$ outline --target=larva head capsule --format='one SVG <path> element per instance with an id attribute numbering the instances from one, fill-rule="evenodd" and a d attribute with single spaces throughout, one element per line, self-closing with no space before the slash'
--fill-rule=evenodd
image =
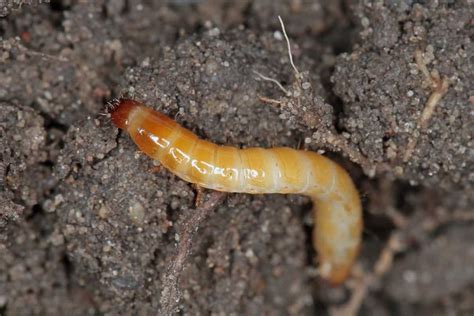
<path id="1" fill-rule="evenodd" d="M 113 124 L 117 127 L 121 129 L 126 129 L 129 122 L 129 115 L 132 110 L 137 107 L 141 105 L 139 102 L 133 100 L 127 99 L 120 99 L 114 104 L 109 111 Z"/>

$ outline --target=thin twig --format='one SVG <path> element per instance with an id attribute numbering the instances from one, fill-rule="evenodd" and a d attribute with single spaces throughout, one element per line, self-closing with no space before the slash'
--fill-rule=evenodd
<path id="1" fill-rule="evenodd" d="M 295 76 L 298 82 L 299 82 L 300 78 L 300 73 L 296 67 L 293 61 L 292 50 L 291 52 L 291 47 L 288 35 L 287 35 L 283 20 L 279 15 L 278 18 L 281 24 L 283 34 L 286 40 L 288 51 L 288 52 L 290 63 L 293 68 L 295 72 Z M 261 79 L 275 83 L 285 94 L 286 96 L 290 96 L 291 94 L 288 90 L 284 88 L 278 80 L 268 77 L 254 70 L 253 72 L 258 75 Z"/>
<path id="2" fill-rule="evenodd" d="M 281 90 L 286 94 L 284 95 L 289 95 L 289 94 L 288 90 L 284 88 L 278 80 L 268 77 L 262 74 L 257 71 L 254 70 L 252 71 L 262 79 L 266 81 L 269 81 L 275 83 L 280 89 Z"/>
<path id="3" fill-rule="evenodd" d="M 431 94 L 424 108 L 419 120 L 419 125 L 421 129 L 425 129 L 428 125 L 429 121 L 433 114 L 436 106 L 447 91 L 449 84 L 448 80 L 443 79 L 440 83 L 439 86 L 437 86 L 436 90 Z"/>
<path id="4" fill-rule="evenodd" d="M 291 47 L 288 35 L 287 35 L 284 23 L 281 17 L 282 16 L 278 16 L 282 29 L 282 31 L 286 40 L 288 49 L 288 53 L 290 62 L 296 74 L 296 76 L 299 80 L 300 77 L 300 74 L 293 61 Z"/>
<path id="5" fill-rule="evenodd" d="M 448 90 L 449 86 L 449 80 L 446 78 L 441 79 L 439 74 L 436 70 L 430 73 L 427 67 L 421 51 L 418 48 L 415 52 L 415 60 L 419 69 L 430 83 L 433 90 L 427 101 L 417 122 L 417 126 L 416 128 L 420 133 L 427 128 L 431 118 L 433 115 L 437 105 Z M 417 144 L 419 136 L 412 135 L 409 140 L 402 161 L 407 162 L 411 157 Z"/>
<path id="6" fill-rule="evenodd" d="M 226 194 L 222 192 L 214 191 L 209 195 L 209 199 L 193 211 L 189 215 L 180 226 L 181 227 L 180 238 L 175 258 L 170 263 L 163 281 L 164 285 L 160 302 L 161 308 L 157 315 L 171 315 L 176 309 L 180 299 L 181 299 L 181 292 L 179 288 L 179 282 L 181 273 L 188 258 L 192 244 L 194 234 L 203 222 L 224 199 Z"/>
<path id="7" fill-rule="evenodd" d="M 277 100 L 270 98 L 262 96 L 259 95 L 258 97 L 260 101 L 265 102 L 263 103 L 274 104 L 281 105 L 282 103 L 282 101 Z"/>
<path id="8" fill-rule="evenodd" d="M 426 65 L 426 63 L 423 57 L 423 53 L 420 49 L 416 49 L 415 52 L 415 58 L 416 64 L 418 68 L 422 73 L 425 77 L 425 79 L 431 81 L 431 75 Z"/>
<path id="9" fill-rule="evenodd" d="M 372 163 L 364 156 L 363 156 L 361 152 L 352 147 L 347 139 L 343 135 L 334 133 L 328 129 L 325 139 L 326 143 L 333 146 L 337 149 L 341 151 L 348 156 L 351 161 L 360 165 L 366 175 L 367 175 L 371 178 L 375 176 L 376 172 L 377 166 Z M 383 165 L 379 164 L 382 169 Z"/>

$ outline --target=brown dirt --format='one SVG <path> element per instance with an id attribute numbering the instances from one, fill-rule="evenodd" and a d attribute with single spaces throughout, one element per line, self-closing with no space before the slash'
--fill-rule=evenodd
<path id="1" fill-rule="evenodd" d="M 473 195 L 474 167 L 472 110 L 474 95 L 474 57 L 472 7 L 468 0 L 428 2 L 424 1 L 315 0 L 257 1 L 188 0 L 152 1 L 54 1 L 0 1 L 0 96 L 0 315 L 151 315 L 172 313 L 187 315 L 302 315 L 355 313 L 385 315 L 470 315 L 474 312 Z M 196 189 L 165 170 L 156 171 L 156 164 L 139 152 L 129 138 L 111 126 L 103 112 L 107 102 L 120 95 L 136 98 L 168 114 L 200 136 L 220 144 L 269 147 L 279 145 L 323 151 L 347 167 L 364 196 L 365 232 L 361 255 L 352 279 L 340 288 L 331 288 L 318 278 L 315 269 L 317 259 L 311 244 L 311 218 L 309 201 L 301 196 L 229 194 L 222 198 L 205 191 L 202 206 L 195 207 Z M 296 79 L 276 15 L 281 15 L 291 40 L 293 56 L 302 78 Z M 286 95 L 276 84 L 262 79 L 256 72 L 278 80 L 290 94 Z"/>

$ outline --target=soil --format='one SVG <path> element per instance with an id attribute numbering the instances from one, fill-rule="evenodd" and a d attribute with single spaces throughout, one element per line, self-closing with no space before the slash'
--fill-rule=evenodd
<path id="1" fill-rule="evenodd" d="M 0 315 L 350 315 L 472 315 L 474 311 L 474 154 L 473 145 L 474 67 L 474 26 L 472 1 L 268 0 L 162 0 L 38 1 L 0 1 Z M 129 96 L 165 113 L 207 140 L 237 146 L 286 146 L 323 152 L 347 168 L 360 190 L 364 202 L 365 230 L 361 254 L 350 280 L 340 287 L 332 287 L 317 277 L 317 257 L 311 244 L 311 201 L 299 195 L 217 195 L 209 190 L 198 196 L 198 189 L 163 169 L 139 151 L 127 135 L 114 128 L 105 113 L 108 103 L 118 96 Z M 282 17 L 289 37 L 296 71 L 290 62 L 278 15 Z"/>

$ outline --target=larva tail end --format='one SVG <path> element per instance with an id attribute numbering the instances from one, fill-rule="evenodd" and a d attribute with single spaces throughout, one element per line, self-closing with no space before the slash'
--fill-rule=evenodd
<path id="1" fill-rule="evenodd" d="M 337 263 L 333 261 L 322 259 L 319 268 L 321 278 L 332 286 L 338 286 L 344 283 L 348 279 L 351 274 L 355 259 L 358 253 L 358 247 L 350 253 L 348 259 L 343 262 Z"/>
<path id="2" fill-rule="evenodd" d="M 135 108 L 141 104 L 136 101 L 129 99 L 125 99 L 121 98 L 113 102 L 113 106 L 108 111 L 111 116 L 112 121 L 115 126 L 121 129 L 125 129 L 128 124 L 128 119 L 131 111 Z"/>
<path id="3" fill-rule="evenodd" d="M 331 286 L 336 286 L 340 285 L 345 282 L 348 277 L 351 271 L 344 267 L 344 268 L 337 269 L 331 273 L 327 280 Z"/>

